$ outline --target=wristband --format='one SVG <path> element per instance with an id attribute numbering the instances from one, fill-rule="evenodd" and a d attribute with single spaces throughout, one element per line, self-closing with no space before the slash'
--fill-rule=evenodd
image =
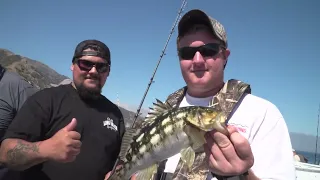
<path id="1" fill-rule="evenodd" d="M 220 176 L 215 174 L 211 172 L 212 176 L 217 178 L 219 180 L 244 180 L 245 177 L 249 175 L 249 172 L 248 171 L 240 175 L 228 176 Z"/>

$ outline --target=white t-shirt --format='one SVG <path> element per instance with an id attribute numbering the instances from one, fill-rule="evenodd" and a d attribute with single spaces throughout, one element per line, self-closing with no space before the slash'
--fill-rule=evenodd
<path id="1" fill-rule="evenodd" d="M 257 177 L 263 180 L 271 179 L 274 180 L 292 180 L 296 179 L 295 172 L 294 161 L 292 157 L 292 147 L 290 138 L 286 123 L 282 115 L 276 106 L 270 102 L 266 100 L 250 94 L 248 94 L 243 98 L 241 103 L 233 114 L 228 122 L 228 125 L 232 125 L 236 127 L 240 133 L 249 141 L 254 157 L 254 164 L 251 169 Z M 195 106 L 207 106 L 212 97 L 200 98 L 195 98 L 186 94 L 186 95 L 180 104 L 180 107 L 197 105 Z M 177 153 L 177 155 L 170 157 L 166 163 L 164 172 L 174 173 L 181 155 Z M 216 178 L 213 179 L 210 172 L 207 178 L 209 180 L 215 180 Z"/>

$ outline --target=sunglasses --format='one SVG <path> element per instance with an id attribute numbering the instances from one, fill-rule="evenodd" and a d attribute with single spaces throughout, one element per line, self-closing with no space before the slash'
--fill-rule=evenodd
<path id="1" fill-rule="evenodd" d="M 77 63 L 77 64 L 80 69 L 80 70 L 85 71 L 89 71 L 94 67 L 95 67 L 98 73 L 104 73 L 108 71 L 110 66 L 108 63 L 96 63 L 86 60 L 81 59 L 77 59 L 75 63 Z"/>
<path id="2" fill-rule="evenodd" d="M 218 54 L 220 50 L 221 46 L 222 48 L 221 44 L 215 43 L 209 43 L 204 45 L 196 47 L 183 47 L 179 49 L 178 50 L 179 57 L 182 59 L 193 59 L 194 56 L 196 52 L 200 52 L 200 54 L 204 57 L 212 57 Z"/>

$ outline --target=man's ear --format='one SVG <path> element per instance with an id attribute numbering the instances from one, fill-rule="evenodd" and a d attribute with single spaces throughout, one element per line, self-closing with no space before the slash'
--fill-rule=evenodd
<path id="1" fill-rule="evenodd" d="M 224 61 L 225 59 L 224 69 L 226 67 L 228 60 L 228 58 L 230 54 L 230 50 L 228 49 L 227 49 L 223 51 Z"/>
<path id="2" fill-rule="evenodd" d="M 73 71 L 74 69 L 74 65 L 73 63 L 70 67 L 70 70 Z"/>
<path id="3" fill-rule="evenodd" d="M 230 51 L 231 50 L 227 49 L 223 51 L 224 53 L 225 59 L 229 59 L 228 58 L 230 55 Z"/>

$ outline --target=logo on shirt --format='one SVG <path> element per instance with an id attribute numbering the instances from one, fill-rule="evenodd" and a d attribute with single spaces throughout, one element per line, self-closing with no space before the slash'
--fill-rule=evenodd
<path id="1" fill-rule="evenodd" d="M 118 131 L 118 127 L 113 123 L 113 119 L 112 119 L 108 117 L 107 118 L 104 122 L 103 120 L 103 126 L 105 126 L 109 129 L 116 131 Z"/>
<path id="2" fill-rule="evenodd" d="M 245 133 L 247 132 L 248 127 L 244 125 L 233 123 L 228 123 L 229 126 L 233 126 L 234 127 L 239 131 Z"/>

